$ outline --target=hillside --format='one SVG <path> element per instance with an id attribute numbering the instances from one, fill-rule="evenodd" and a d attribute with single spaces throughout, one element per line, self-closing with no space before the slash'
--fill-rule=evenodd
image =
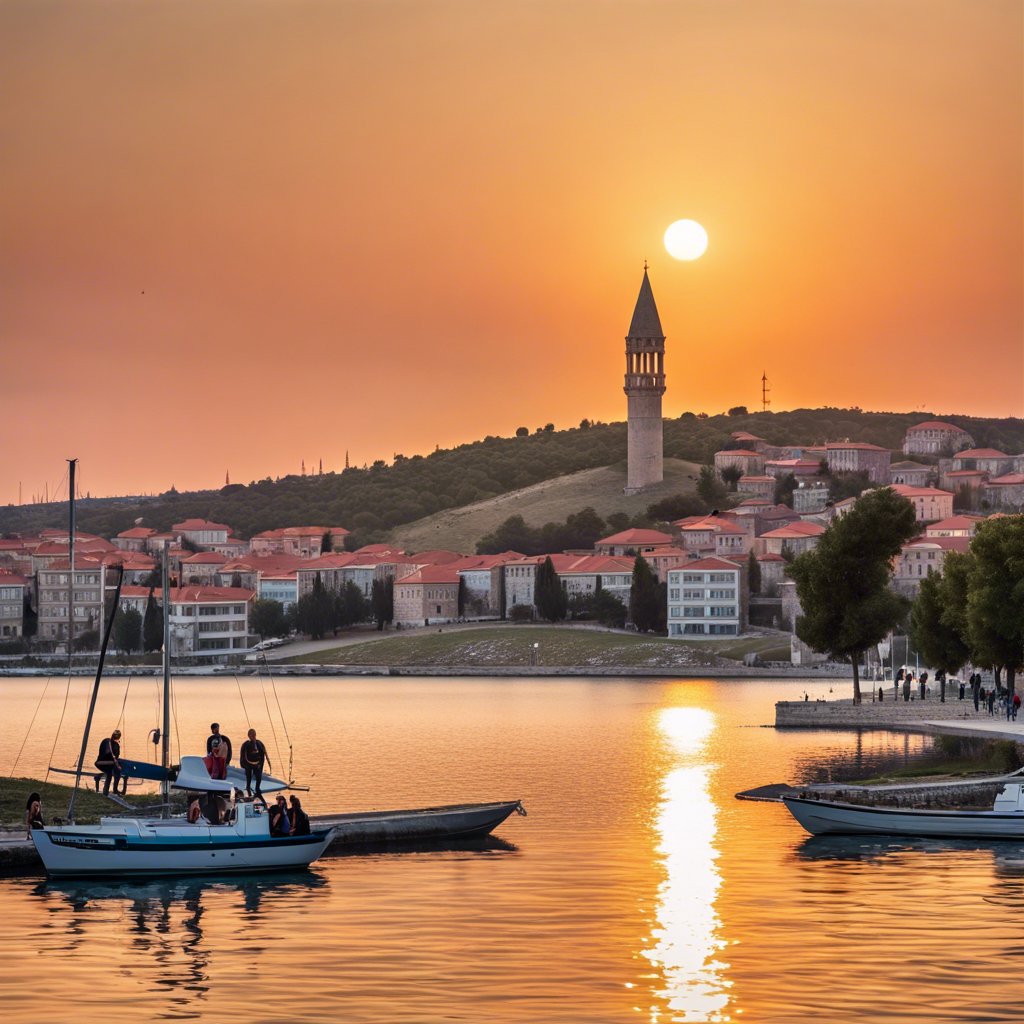
<path id="1" fill-rule="evenodd" d="M 424 456 L 397 456 L 392 466 L 378 460 L 372 466 L 313 476 L 291 476 L 230 485 L 217 491 L 166 494 L 145 499 L 93 499 L 79 506 L 79 528 L 108 537 L 130 527 L 137 517 L 156 530 L 168 530 L 173 523 L 195 516 L 226 523 L 243 539 L 268 528 L 319 523 L 346 526 L 363 542 L 384 537 L 389 530 L 427 518 L 443 510 L 457 509 L 583 471 L 618 465 L 626 458 L 626 423 L 601 424 L 584 421 L 576 428 L 558 431 L 545 428 L 523 436 L 493 437 Z M 910 413 L 867 413 L 857 409 L 824 409 L 709 416 L 687 413 L 664 422 L 665 457 L 706 464 L 735 430 L 752 431 L 774 444 L 809 444 L 848 438 L 899 450 L 907 427 L 936 416 L 957 423 L 972 433 L 979 447 L 993 447 L 1011 453 L 1024 452 L 1024 420 L 978 418 L 922 411 Z M 51 504 L 0 507 L 0 533 L 30 533 L 66 524 L 66 506 Z M 572 511 L 586 506 L 581 500 Z"/>
<path id="2" fill-rule="evenodd" d="M 673 459 L 665 459 L 665 481 L 639 495 L 626 496 L 622 493 L 626 480 L 625 464 L 590 469 L 545 481 L 460 508 L 447 509 L 411 523 L 394 528 L 387 538 L 408 552 L 439 548 L 467 552 L 474 552 L 476 542 L 483 536 L 493 531 L 511 515 L 521 515 L 531 527 L 560 521 L 586 507 L 591 507 L 604 519 L 615 512 L 624 512 L 631 517 L 644 512 L 651 503 L 672 495 L 693 493 L 700 465 Z"/>

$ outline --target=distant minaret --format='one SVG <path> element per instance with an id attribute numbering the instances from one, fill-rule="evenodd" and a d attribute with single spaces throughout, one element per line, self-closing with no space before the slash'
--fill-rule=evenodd
<path id="1" fill-rule="evenodd" d="M 345 468 L 346 470 L 350 468 L 349 457 L 349 453 L 346 449 L 345 456 Z"/>
<path id="2" fill-rule="evenodd" d="M 230 484 L 230 482 L 229 471 L 226 471 L 225 480 L 225 486 L 231 485 Z"/>
<path id="3" fill-rule="evenodd" d="M 628 440 L 627 447 L 627 482 L 624 492 L 628 495 L 638 493 L 648 486 L 663 481 L 663 443 L 662 396 L 665 391 L 664 356 L 664 336 L 645 264 L 644 274 L 626 341 L 626 366 L 624 390 L 627 397 Z"/>

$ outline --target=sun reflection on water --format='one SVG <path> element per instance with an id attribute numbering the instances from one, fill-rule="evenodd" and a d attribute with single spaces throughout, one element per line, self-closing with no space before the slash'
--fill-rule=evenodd
<path id="1" fill-rule="evenodd" d="M 660 974 L 659 1006 L 651 1007 L 651 1021 L 666 1019 L 679 1022 L 728 1021 L 728 982 L 722 977 L 727 965 L 718 958 L 725 943 L 720 937 L 721 923 L 715 904 L 721 882 L 716 845 L 717 811 L 709 791 L 709 777 L 714 766 L 705 762 L 707 741 L 715 727 L 715 714 L 702 708 L 671 707 L 658 712 L 657 725 L 670 757 L 678 765 L 669 769 L 662 780 L 660 805 L 654 824 L 658 837 L 657 851 L 662 859 L 665 877 L 658 889 L 650 947 L 642 952 Z"/>

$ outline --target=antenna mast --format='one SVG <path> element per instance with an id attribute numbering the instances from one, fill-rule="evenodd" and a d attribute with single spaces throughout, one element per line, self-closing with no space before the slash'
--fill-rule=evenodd
<path id="1" fill-rule="evenodd" d="M 769 382 L 765 371 L 764 371 L 761 379 L 762 385 L 762 412 L 767 412 L 770 405 L 770 399 L 767 397 L 770 391 Z"/>

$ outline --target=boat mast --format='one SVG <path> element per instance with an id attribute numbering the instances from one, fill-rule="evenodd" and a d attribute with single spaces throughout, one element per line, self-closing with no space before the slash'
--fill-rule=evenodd
<path id="1" fill-rule="evenodd" d="M 166 772 L 169 767 L 170 691 L 170 639 L 169 630 L 170 608 L 170 592 L 168 543 L 165 537 L 162 549 L 162 584 L 163 672 L 161 767 L 166 770 L 161 786 L 163 808 L 162 817 L 169 817 L 169 794 L 170 784 Z"/>
<path id="2" fill-rule="evenodd" d="M 124 574 L 123 562 L 118 568 L 118 576 L 115 590 L 113 607 L 105 627 L 103 640 L 100 651 L 96 674 L 90 700 L 80 753 L 76 768 L 75 786 L 72 790 L 67 815 L 68 823 L 74 824 L 74 805 L 83 770 L 90 731 L 106 653 L 114 621 L 120 606 L 120 597 Z"/>
<path id="3" fill-rule="evenodd" d="M 69 679 L 72 674 L 73 664 L 74 616 L 74 581 L 75 559 L 75 534 L 76 530 L 75 511 L 75 479 L 77 459 L 68 459 L 69 471 L 69 552 L 68 601 L 67 652 Z"/>

